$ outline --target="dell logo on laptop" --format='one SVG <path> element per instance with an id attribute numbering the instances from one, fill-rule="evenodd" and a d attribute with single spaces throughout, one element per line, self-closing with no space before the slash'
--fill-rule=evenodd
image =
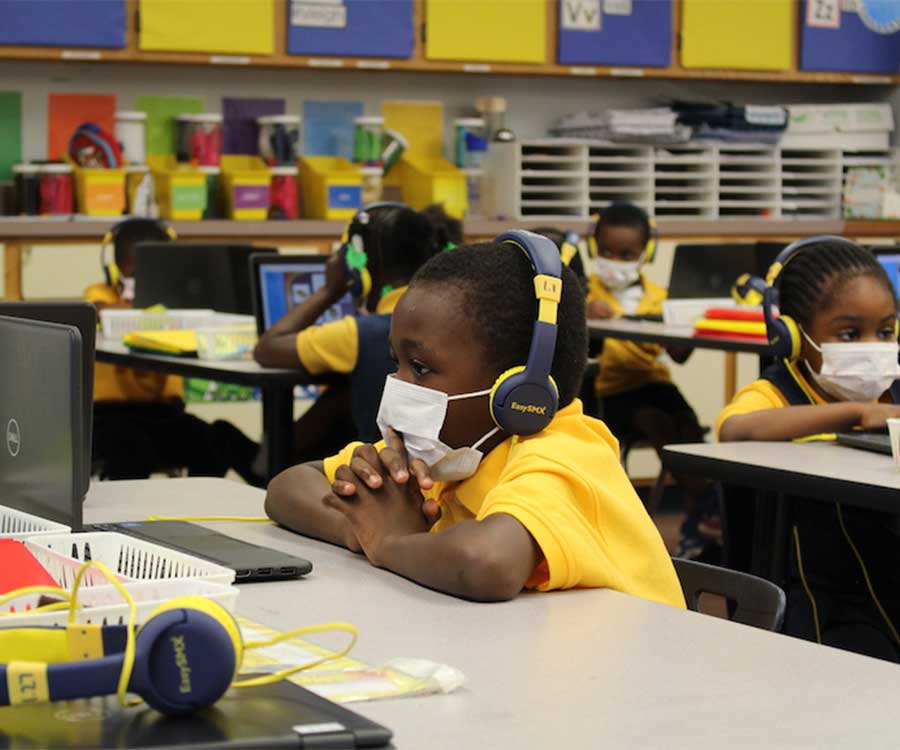
<path id="1" fill-rule="evenodd" d="M 21 437 L 19 425 L 15 419 L 10 419 L 6 428 L 6 443 L 7 449 L 12 457 L 16 457 L 20 451 L 21 443 Z"/>

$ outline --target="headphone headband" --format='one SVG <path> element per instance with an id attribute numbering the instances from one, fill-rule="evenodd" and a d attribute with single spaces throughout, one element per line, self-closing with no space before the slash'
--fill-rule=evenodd
<path id="1" fill-rule="evenodd" d="M 524 252 L 534 270 L 534 293 L 538 303 L 538 314 L 535 322 L 527 361 L 525 365 L 512 368 L 499 376 L 491 391 L 490 406 L 493 419 L 500 428 L 512 434 L 529 435 L 540 431 L 549 424 L 556 412 L 558 404 L 558 391 L 551 375 L 556 346 L 558 308 L 562 294 L 562 262 L 558 248 L 549 238 L 522 229 L 500 234 L 495 241 L 501 244 L 511 244 Z"/>
<path id="2" fill-rule="evenodd" d="M 774 286 L 784 267 L 795 257 L 811 245 L 823 242 L 837 242 L 849 245 L 856 245 L 845 238 L 833 235 L 820 235 L 795 241 L 787 246 L 778 254 L 768 270 L 765 279 L 767 286 Z"/>

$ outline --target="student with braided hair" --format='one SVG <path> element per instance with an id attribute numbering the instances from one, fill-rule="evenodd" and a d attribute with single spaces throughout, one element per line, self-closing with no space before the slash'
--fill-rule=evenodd
<path id="1" fill-rule="evenodd" d="M 871 252 L 842 238 L 822 237 L 799 242 L 785 249 L 770 270 L 764 300 L 769 337 L 779 359 L 755 381 L 739 392 L 717 419 L 716 430 L 720 441 L 786 441 L 824 433 L 884 428 L 889 417 L 900 417 L 900 367 L 898 363 L 898 322 L 895 292 L 883 268 Z M 785 632 L 882 658 L 900 661 L 900 637 L 894 624 L 900 620 L 900 540 L 896 515 L 842 506 L 838 496 L 833 503 L 797 502 L 793 511 L 793 548 Z"/>

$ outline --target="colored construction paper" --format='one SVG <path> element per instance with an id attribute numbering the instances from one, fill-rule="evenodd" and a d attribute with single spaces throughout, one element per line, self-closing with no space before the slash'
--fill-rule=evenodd
<path id="1" fill-rule="evenodd" d="M 68 144 L 76 129 L 82 124 L 88 122 L 98 125 L 105 132 L 113 136 L 114 132 L 116 101 L 115 95 L 89 94 L 50 93 L 48 99 L 48 143 L 47 158 L 52 159 L 61 159 L 68 151 Z"/>
<path id="2" fill-rule="evenodd" d="M 234 154 L 257 155 L 258 151 L 256 118 L 267 115 L 280 115 L 285 113 L 285 103 L 284 99 L 240 98 L 222 98 L 223 126 L 223 154 Z"/>
<path id="3" fill-rule="evenodd" d="M 165 155 L 174 154 L 176 149 L 175 130 L 175 116 L 182 114 L 202 113 L 204 109 L 204 102 L 202 98 L 189 97 L 139 96 L 136 100 L 136 110 L 147 112 L 146 133 L 146 151 L 148 155 Z"/>
<path id="4" fill-rule="evenodd" d="M 274 0 L 140 0 L 140 49 L 160 51 L 187 51 L 269 55 L 274 52 Z"/>
<path id="5" fill-rule="evenodd" d="M 0 45 L 22 45 L 82 47 L 124 48 L 126 44 L 126 0 L 2 0 L 2 22 L 0 26 Z"/>
<path id="6" fill-rule="evenodd" d="M 303 104 L 304 155 L 317 156 L 341 156 L 353 160 L 354 129 L 354 118 L 364 114 L 363 103 L 358 101 L 318 101 L 306 100 Z"/>
<path id="7" fill-rule="evenodd" d="M 443 154 L 444 112 L 442 101 L 383 101 L 382 106 L 385 129 L 398 131 L 407 139 L 408 145 L 405 155 L 409 157 L 441 158 Z"/>
<path id="8" fill-rule="evenodd" d="M 9 181 L 12 177 L 11 167 L 15 164 L 20 163 L 22 158 L 21 143 L 21 94 L 17 92 L 0 92 L 0 181 Z"/>

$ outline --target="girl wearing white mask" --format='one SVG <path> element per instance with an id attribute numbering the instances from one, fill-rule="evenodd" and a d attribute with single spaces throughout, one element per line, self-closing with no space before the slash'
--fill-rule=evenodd
<path id="1" fill-rule="evenodd" d="M 607 338 L 598 357 L 599 368 L 594 390 L 602 406 L 603 420 L 620 442 L 649 442 L 660 456 L 664 445 L 703 441 L 703 430 L 694 411 L 672 380 L 668 361 L 685 362 L 691 353 L 689 349 L 663 347 L 656 344 Z M 667 291 L 652 283 L 641 271 L 652 258 L 655 246 L 650 218 L 640 207 L 627 203 L 615 203 L 606 208 L 599 217 L 590 241 L 591 261 L 587 302 L 587 318 L 592 319 L 618 317 L 622 315 L 661 315 Z M 673 476 L 684 496 L 687 514 L 681 530 L 676 556 L 714 561 L 719 552 L 718 539 L 720 534 L 715 496 L 706 480 L 678 473 Z"/>
<path id="2" fill-rule="evenodd" d="M 373 445 L 355 443 L 323 462 L 298 466 L 276 477 L 269 485 L 265 508 L 270 517 L 293 530 L 363 552 L 370 562 L 440 591 L 475 600 L 506 600 L 526 589 L 607 587 L 681 607 L 684 598 L 662 540 L 618 462 L 617 443 L 601 421 L 584 415 L 577 396 L 585 364 L 587 343 L 583 294 L 571 270 L 563 268 L 551 373 L 557 388 L 559 408 L 545 429 L 527 436 L 513 436 L 498 429 L 490 412 L 490 390 L 499 376 L 528 359 L 538 307 L 535 292 L 535 272 L 526 254 L 512 244 L 489 244 L 458 247 L 435 256 L 419 270 L 393 313 L 390 338 L 398 372 L 388 378 L 377 420 L 385 439 Z M 529 402 L 520 408 L 541 408 Z"/>
<path id="3" fill-rule="evenodd" d="M 889 417 L 900 417 L 900 376 L 896 292 L 882 267 L 871 252 L 840 238 L 816 238 L 788 253 L 776 281 L 779 313 L 794 320 L 793 355 L 770 366 L 759 379 L 740 391 L 717 419 L 716 430 L 721 441 L 759 440 L 770 441 L 791 440 L 819 434 L 884 428 Z M 836 504 L 794 503 L 795 522 L 793 575 L 785 624 L 785 632 L 880 657 L 900 661 L 900 642 L 893 624 L 900 620 L 900 537 L 895 532 L 897 519 L 876 512 L 840 507 Z M 870 596 L 853 545 L 859 550 L 885 613 Z M 799 552 L 810 591 L 804 590 L 795 553 Z"/>

